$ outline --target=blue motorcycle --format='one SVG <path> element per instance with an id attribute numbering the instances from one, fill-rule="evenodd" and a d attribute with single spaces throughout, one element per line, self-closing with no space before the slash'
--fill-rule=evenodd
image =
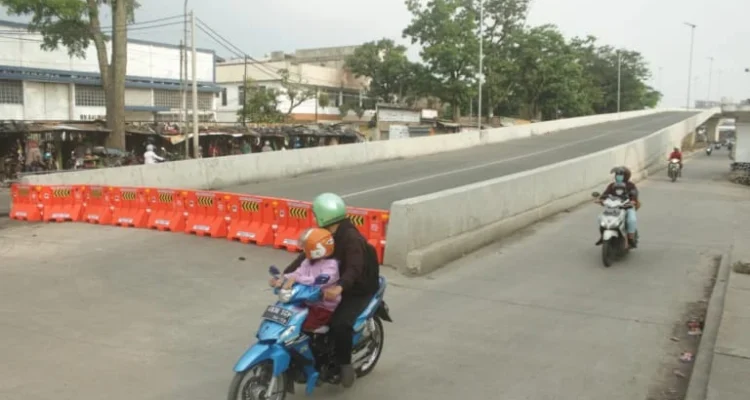
<path id="1" fill-rule="evenodd" d="M 295 394 L 295 383 L 304 384 L 308 395 L 323 383 L 340 384 L 339 367 L 334 360 L 333 338 L 327 335 L 329 329 L 326 325 L 311 332 L 303 332 L 302 327 L 308 313 L 305 303 L 319 301 L 323 293 L 319 287 L 331 281 L 329 275 L 319 275 L 312 286 L 295 284 L 289 289 L 275 288 L 274 292 L 278 297 L 278 303 L 268 306 L 262 316 L 262 321 L 256 336 L 257 342 L 248 349 L 234 366 L 235 376 L 231 383 L 228 396 L 228 400 L 283 400 L 288 393 Z M 382 352 L 384 341 L 384 331 L 382 321 L 392 322 L 384 297 L 387 282 L 381 275 L 379 289 L 369 304 L 356 320 L 354 330 L 352 361 L 357 377 L 363 377 L 373 370 Z M 277 278 L 282 274 L 273 266 L 268 269 L 271 275 Z"/>

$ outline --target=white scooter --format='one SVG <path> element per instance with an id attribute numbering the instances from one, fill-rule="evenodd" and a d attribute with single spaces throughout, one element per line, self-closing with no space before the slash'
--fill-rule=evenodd
<path id="1" fill-rule="evenodd" d="M 615 259 L 620 258 L 627 254 L 630 247 L 638 244 L 638 232 L 636 231 L 633 244 L 626 250 L 624 240 L 627 240 L 627 230 L 626 221 L 627 209 L 635 206 L 628 200 L 623 200 L 617 197 L 609 196 L 601 202 L 604 208 L 598 219 L 599 221 L 600 239 L 595 245 L 602 245 L 602 261 L 605 267 L 609 267 Z M 595 191 L 591 197 L 598 198 L 601 194 Z"/>
<path id="2" fill-rule="evenodd" d="M 707 155 L 710 156 L 712 154 L 713 148 L 709 145 L 710 146 L 706 148 L 706 151 L 705 149 Z"/>
<path id="3" fill-rule="evenodd" d="M 672 158 L 669 163 L 668 168 L 668 175 L 673 183 L 674 182 L 675 182 L 680 174 L 680 160 L 675 158 Z"/>

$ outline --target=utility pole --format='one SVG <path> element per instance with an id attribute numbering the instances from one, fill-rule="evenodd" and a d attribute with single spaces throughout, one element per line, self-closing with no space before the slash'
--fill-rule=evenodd
<path id="1" fill-rule="evenodd" d="M 694 36 L 696 25 L 688 22 L 684 22 L 684 24 L 691 28 L 691 33 L 690 48 L 689 57 L 688 76 L 687 91 L 686 108 L 690 110 L 690 97 L 691 93 L 692 73 L 693 52 L 694 46 Z"/>
<path id="2" fill-rule="evenodd" d="M 188 32 L 188 0 L 184 0 L 183 31 L 183 41 L 184 45 L 182 50 L 183 56 L 181 61 L 184 74 L 184 80 L 181 81 L 181 111 L 183 123 L 182 130 L 185 137 L 185 156 L 187 160 L 190 156 L 189 155 L 188 124 L 187 101 L 187 91 L 188 69 L 187 54 Z"/>
<path id="3" fill-rule="evenodd" d="M 187 74 L 186 63 L 185 63 L 187 55 L 185 42 L 181 40 L 180 43 L 180 83 L 181 105 L 178 117 L 181 134 L 185 135 L 185 154 L 186 160 L 189 156 L 189 147 L 187 137 L 187 120 L 185 111 L 186 107 L 186 86 Z"/>
<path id="4" fill-rule="evenodd" d="M 244 66 L 243 89 L 243 103 L 242 107 L 243 113 L 243 126 L 246 126 L 247 120 L 247 84 L 248 76 L 247 78 L 248 57 L 249 56 L 245 55 L 244 60 Z"/>
<path id="5" fill-rule="evenodd" d="M 483 2 L 485 0 L 479 0 L 479 72 L 478 76 L 479 80 L 478 89 L 479 87 L 478 96 L 478 128 L 481 138 L 482 126 L 482 89 L 484 77 L 483 70 L 483 21 L 484 17 Z"/>
<path id="6" fill-rule="evenodd" d="M 714 58 L 712 57 L 708 57 L 709 63 L 708 87 L 707 102 L 710 102 L 711 100 L 712 77 L 713 69 L 713 64 Z"/>
<path id="7" fill-rule="evenodd" d="M 619 114 L 621 110 L 621 70 L 622 56 L 620 51 L 618 50 L 617 54 L 618 60 L 618 66 L 617 87 L 617 113 Z"/>
<path id="8" fill-rule="evenodd" d="M 192 110 L 193 114 L 192 117 L 193 127 L 192 125 L 193 134 L 194 158 L 199 158 L 200 151 L 199 150 L 199 137 L 198 114 L 198 102 L 197 79 L 197 52 L 195 38 L 195 18 L 194 11 L 190 11 L 191 29 L 191 39 L 192 55 L 191 59 L 192 65 Z"/>

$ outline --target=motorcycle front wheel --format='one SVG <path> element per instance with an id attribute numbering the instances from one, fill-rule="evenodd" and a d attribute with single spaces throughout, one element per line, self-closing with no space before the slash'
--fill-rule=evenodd
<path id="1" fill-rule="evenodd" d="M 614 256 L 614 247 L 616 242 L 613 238 L 603 242 L 601 246 L 602 250 L 602 262 L 605 267 L 610 267 Z"/>
<path id="2" fill-rule="evenodd" d="M 672 182 L 675 182 L 677 178 L 677 172 L 673 170 L 671 170 L 670 173 L 670 177 Z"/>
<path id="3" fill-rule="evenodd" d="M 274 380 L 272 375 L 273 373 L 273 364 L 271 360 L 266 360 L 243 371 L 236 374 L 230 385 L 228 396 L 228 400 L 284 400 L 286 396 L 285 384 L 286 374 L 281 374 Z"/>

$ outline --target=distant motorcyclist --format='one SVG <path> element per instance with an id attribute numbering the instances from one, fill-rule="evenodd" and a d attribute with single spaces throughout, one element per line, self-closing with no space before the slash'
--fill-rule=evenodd
<path id="1" fill-rule="evenodd" d="M 669 160 L 674 159 L 678 159 L 679 161 L 679 165 L 681 171 L 683 166 L 683 161 L 682 154 L 679 149 L 678 147 L 674 147 L 672 153 L 670 153 L 668 161 Z"/>
<path id="2" fill-rule="evenodd" d="M 357 317 L 363 312 L 379 288 L 379 264 L 375 250 L 347 217 L 346 205 L 341 197 L 332 193 L 323 193 L 314 199 L 312 209 L 318 226 L 332 233 L 335 244 L 333 258 L 339 261 L 340 280 L 338 284 L 327 288 L 325 292 L 325 299 L 334 299 L 341 294 L 341 302 L 334 312 L 330 322 L 330 334 L 334 341 L 335 360 L 341 368 L 341 382 L 343 387 L 348 388 L 352 386 L 356 377 L 351 358 L 353 349 L 353 326 Z M 285 275 L 295 271 L 305 259 L 305 255 L 301 254 L 284 270 Z"/>
<path id="3" fill-rule="evenodd" d="M 631 171 L 625 166 L 613 168 L 610 172 L 615 174 L 615 181 L 609 184 L 604 191 L 596 201 L 600 205 L 608 196 L 614 196 L 623 200 L 630 200 L 634 207 L 626 208 L 626 217 L 627 233 L 628 239 L 625 243 L 626 248 L 631 247 L 636 248 L 635 238 L 635 234 L 637 230 L 637 225 L 636 210 L 640 208 L 640 203 L 638 199 L 638 190 L 635 184 L 630 181 L 631 175 Z"/>
<path id="4" fill-rule="evenodd" d="M 156 154 L 154 145 L 150 144 L 146 146 L 146 151 L 144 154 L 144 164 L 156 164 L 157 162 L 161 162 L 165 161 L 165 159 Z"/>

